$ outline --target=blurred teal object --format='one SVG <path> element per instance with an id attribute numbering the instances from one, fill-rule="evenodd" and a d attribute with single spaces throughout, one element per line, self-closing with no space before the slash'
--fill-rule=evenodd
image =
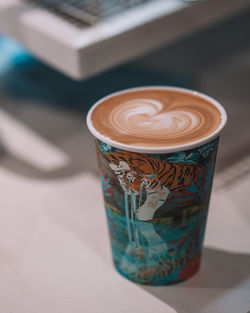
<path id="1" fill-rule="evenodd" d="M 106 95 L 119 90 L 134 87 L 152 85 L 167 85 L 185 87 L 190 89 L 194 88 L 194 77 L 189 75 L 170 72 L 163 73 L 159 73 L 150 68 L 138 68 L 130 63 L 112 69 L 95 76 L 87 80 L 79 81 L 75 81 L 64 75 L 30 55 L 20 44 L 10 39 L 0 35 L 0 78 L 1 82 L 0 87 L 5 93 L 22 100 L 32 100 L 49 105 L 64 107 L 79 110 L 87 109 L 95 102 Z"/>
<path id="2" fill-rule="evenodd" d="M 194 89 L 195 78 L 185 73 L 176 73 L 169 71 L 165 73 L 161 73 L 150 68 L 138 68 L 132 63 L 128 63 L 99 74 L 87 80 L 79 81 L 75 81 L 42 62 L 31 55 L 17 42 L 9 38 L 0 35 L 0 88 L 5 93 L 20 100 L 29 101 L 34 101 L 34 103 L 43 103 L 44 105 L 64 107 L 83 111 L 88 109 L 91 105 L 99 99 L 110 93 L 127 88 L 152 85 L 165 85 L 176 86 Z"/>
<path id="3" fill-rule="evenodd" d="M 7 37 L 0 35 L 0 76 L 8 71 L 14 66 L 28 62 L 31 58 L 31 57 L 27 52 L 20 44 L 13 40 Z"/>

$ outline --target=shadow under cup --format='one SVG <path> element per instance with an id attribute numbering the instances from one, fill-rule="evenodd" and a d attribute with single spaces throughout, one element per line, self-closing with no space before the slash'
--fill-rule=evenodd
<path id="1" fill-rule="evenodd" d="M 199 269 L 201 261 L 202 248 L 205 230 L 219 138 L 219 134 L 226 123 L 226 114 L 223 108 L 214 100 L 204 95 L 198 94 L 216 105 L 221 113 L 221 124 L 217 130 L 208 137 L 192 143 L 173 148 L 169 147 L 159 149 L 155 149 L 131 146 L 124 146 L 105 137 L 96 131 L 91 120 L 92 111 L 103 101 L 98 102 L 90 111 L 87 118 L 88 127 L 96 138 L 96 148 L 100 171 L 114 264 L 118 272 L 129 280 L 142 284 L 157 285 L 164 285 L 177 283 L 192 277 Z M 177 88 L 161 87 L 163 88 L 179 90 L 180 92 L 193 93 L 192 91 Z"/>
<path id="2" fill-rule="evenodd" d="M 155 285 L 173 284 L 188 279 L 196 273 L 200 266 L 202 248 L 217 151 L 219 136 L 210 142 L 190 150 L 164 154 L 150 154 L 130 152 L 116 148 L 96 139 L 97 156 L 100 168 L 102 185 L 111 243 L 114 264 L 119 273 L 137 283 Z"/>

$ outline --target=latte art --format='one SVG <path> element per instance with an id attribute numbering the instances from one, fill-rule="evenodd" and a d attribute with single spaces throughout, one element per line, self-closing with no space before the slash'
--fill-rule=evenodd
<path id="1" fill-rule="evenodd" d="M 93 109 L 91 119 L 94 127 L 100 134 L 118 143 L 134 146 L 164 147 L 181 145 L 192 142 L 208 136 L 218 128 L 222 119 L 221 113 L 218 108 L 209 101 L 194 93 L 154 87 L 156 88 L 137 89 L 115 94 L 105 99 Z"/>
<path id="2" fill-rule="evenodd" d="M 147 134 L 157 136 L 161 136 L 164 134 L 169 137 L 174 137 L 189 133 L 202 127 L 204 120 L 203 116 L 197 111 L 192 110 L 188 107 L 184 111 L 184 108 L 181 110 L 172 109 L 168 110 L 164 109 L 164 105 L 160 102 L 152 99 L 140 99 L 128 101 L 117 106 L 109 116 L 109 121 L 112 126 L 119 131 L 133 135 L 143 137 Z"/>

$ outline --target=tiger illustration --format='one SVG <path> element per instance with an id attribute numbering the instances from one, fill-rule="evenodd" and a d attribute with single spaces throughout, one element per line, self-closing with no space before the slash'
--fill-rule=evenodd
<path id="1" fill-rule="evenodd" d="M 190 164 L 169 162 L 157 159 L 149 155 L 140 153 L 141 154 L 125 151 L 121 151 L 113 153 L 106 153 L 102 155 L 106 160 L 109 166 L 115 174 L 121 186 L 126 194 L 133 196 L 141 196 L 142 190 L 144 188 L 146 192 L 146 199 L 143 204 L 139 201 L 139 206 L 136 212 L 138 220 L 147 221 L 152 219 L 156 211 L 166 200 L 171 191 L 181 191 L 184 186 L 188 186 L 191 184 L 191 180 L 196 181 L 201 169 L 201 165 L 194 163 Z"/>

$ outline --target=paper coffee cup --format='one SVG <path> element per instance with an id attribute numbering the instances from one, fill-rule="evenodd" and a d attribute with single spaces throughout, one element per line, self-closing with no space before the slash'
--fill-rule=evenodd
<path id="1" fill-rule="evenodd" d="M 160 285 L 173 284 L 188 279 L 196 273 L 200 266 L 203 243 L 218 144 L 219 134 L 225 125 L 227 118 L 226 112 L 218 102 L 207 96 L 193 91 L 180 88 L 164 87 L 157 87 L 166 89 L 195 94 L 207 100 L 217 107 L 221 114 L 221 122 L 218 128 L 210 135 L 195 142 L 173 147 L 156 147 L 128 146 L 113 141 L 95 129 L 91 118 L 93 110 L 114 93 L 96 103 L 89 112 L 87 118 L 88 127 L 95 137 L 98 160 L 100 168 L 102 185 L 111 243 L 114 264 L 117 271 L 130 280 L 141 284 Z M 139 88 L 147 91 L 150 87 Z M 131 89 L 120 92 L 123 93 L 136 89 Z"/>

